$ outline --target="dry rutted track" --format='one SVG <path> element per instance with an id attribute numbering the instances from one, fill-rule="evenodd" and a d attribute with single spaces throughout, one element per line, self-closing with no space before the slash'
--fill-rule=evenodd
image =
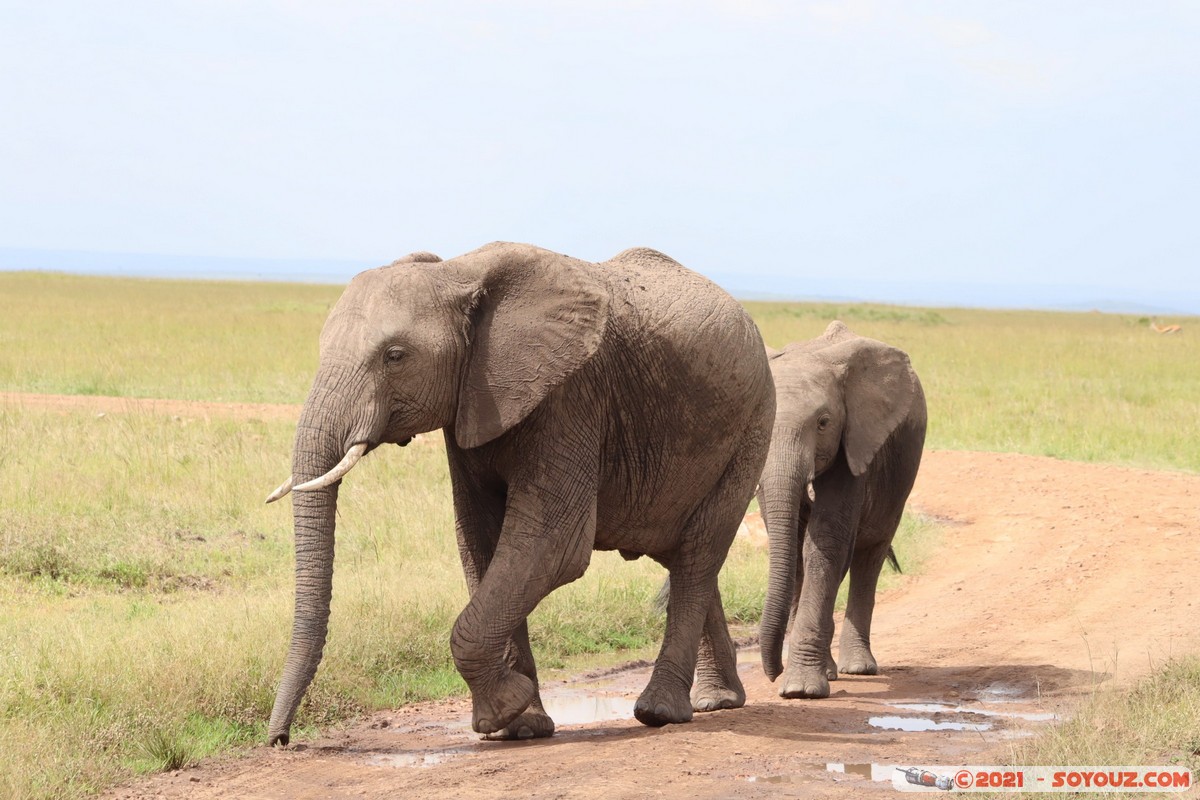
<path id="1" fill-rule="evenodd" d="M 440 798 L 450 796 L 591 798 L 846 797 L 893 792 L 889 783 L 870 780 L 868 764 L 985 763 L 1003 754 L 1015 731 L 1044 724 L 1021 716 L 1064 712 L 1098 680 L 1129 681 L 1172 655 L 1193 651 L 1200 645 L 1199 600 L 1191 581 L 1200 558 L 1200 476 L 1154 472 L 1006 454 L 927 452 L 910 506 L 945 523 L 944 539 L 921 573 L 880 598 L 873 638 L 883 675 L 841 678 L 826 701 L 782 701 L 760 671 L 756 651 L 746 651 L 742 671 L 748 694 L 747 708 L 697 716 L 694 723 L 651 730 L 625 717 L 572 725 L 571 715 L 608 705 L 621 717 L 649 676 L 645 665 L 601 676 L 583 676 L 543 687 L 561 727 L 552 739 L 518 743 L 481 742 L 468 729 L 469 704 L 461 700 L 381 712 L 308 745 L 278 751 L 259 746 L 246 756 L 218 760 L 118 789 L 111 798 Z M 152 409 L 138 409 L 133 401 L 117 401 L 120 410 L 226 415 L 227 409 L 155 401 Z M 978 729 L 911 732 L 891 729 L 896 717 Z M 4 403 L 45 405 L 22 396 Z M 91 397 L 70 404 L 90 410 Z"/>

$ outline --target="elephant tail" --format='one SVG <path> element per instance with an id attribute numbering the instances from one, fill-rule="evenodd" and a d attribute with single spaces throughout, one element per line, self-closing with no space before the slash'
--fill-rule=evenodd
<path id="1" fill-rule="evenodd" d="M 657 613 L 666 613 L 670 594 L 670 578 L 668 574 L 654 600 L 654 608 Z"/>
<path id="2" fill-rule="evenodd" d="M 893 548 L 889 546 L 886 558 L 894 570 L 898 573 L 904 573 Z"/>

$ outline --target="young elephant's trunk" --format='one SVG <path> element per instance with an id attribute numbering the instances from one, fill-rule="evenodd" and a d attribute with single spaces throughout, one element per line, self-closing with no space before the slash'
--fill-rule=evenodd
<path id="1" fill-rule="evenodd" d="M 292 493 L 295 539 L 295 608 L 291 642 L 269 725 L 269 744 L 288 744 L 290 726 L 303 696 L 314 677 L 322 656 L 328 628 L 332 586 L 335 520 L 339 482 L 324 488 Z M 338 420 L 340 415 L 334 410 L 341 402 L 314 385 L 298 424 L 293 459 L 293 478 L 297 484 L 323 476 L 343 458 L 345 446 Z"/>
<path id="2" fill-rule="evenodd" d="M 758 497 L 769 539 L 769 572 L 767 592 L 760 632 L 762 665 L 766 675 L 772 681 L 783 672 L 782 650 L 794 592 L 800 547 L 800 524 L 805 491 L 812 478 L 813 458 L 802 455 L 786 436 L 775 435 L 760 483 Z"/>

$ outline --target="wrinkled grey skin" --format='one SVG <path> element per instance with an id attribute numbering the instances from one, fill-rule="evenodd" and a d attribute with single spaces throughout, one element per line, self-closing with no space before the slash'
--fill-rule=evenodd
<path id="1" fill-rule="evenodd" d="M 525 619 L 546 593 L 583 575 L 594 549 L 617 550 L 630 559 L 646 554 L 668 568 L 672 581 L 665 636 L 651 679 L 636 704 L 635 716 L 649 726 L 688 721 L 696 711 L 741 706 L 745 701 L 717 587 L 717 577 L 765 459 L 774 413 L 774 392 L 761 337 L 744 310 L 720 288 L 652 249 L 631 249 L 602 264 L 587 263 L 528 245 L 496 243 L 443 263 L 421 253 L 354 277 L 329 317 L 320 338 L 320 366 L 297 427 L 292 474 L 297 484 L 325 474 L 356 444 L 403 444 L 416 434 L 443 428 L 452 481 L 457 535 L 471 600 L 452 627 L 451 654 L 473 697 L 473 729 L 497 739 L 549 736 L 555 729 L 540 700 Z M 330 606 L 338 482 L 322 490 L 293 492 L 296 558 L 296 604 L 292 639 L 269 727 L 270 743 L 288 744 L 290 723 L 322 657 Z"/>
<path id="2" fill-rule="evenodd" d="M 788 663 L 779 694 L 788 698 L 826 698 L 840 663 L 843 674 L 877 674 L 877 663 L 870 649 L 870 628 L 878 577 L 918 471 L 928 418 L 923 390 L 906 354 L 879 341 L 855 335 L 841 322 L 832 322 L 821 337 L 768 353 L 777 393 L 777 411 L 770 450 L 757 493 L 769 536 L 770 568 L 767 598 L 760 630 L 763 670 L 772 681 L 783 672 L 782 647 L 789 614 L 792 619 Z M 849 570 L 850 588 L 837 663 L 832 659 L 833 610 L 837 589 Z M 808 499 L 809 483 L 816 501 Z"/>

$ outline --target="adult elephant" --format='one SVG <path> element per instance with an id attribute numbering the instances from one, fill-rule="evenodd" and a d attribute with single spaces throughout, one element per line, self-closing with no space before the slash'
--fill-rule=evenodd
<path id="1" fill-rule="evenodd" d="M 474 730 L 498 738 L 548 737 L 555 729 L 540 700 L 525 618 L 548 592 L 583 575 L 593 549 L 617 550 L 630 559 L 646 554 L 665 566 L 673 577 L 664 639 L 651 679 L 635 705 L 635 716 L 648 726 L 685 722 L 697 711 L 740 706 L 745 700 L 717 588 L 717 577 L 765 459 L 774 412 L 774 391 L 761 338 L 751 319 L 725 291 L 659 252 L 642 248 L 626 250 L 603 264 L 588 263 L 528 245 L 495 243 L 445 262 L 424 252 L 355 276 L 332 311 L 320 337 L 320 366 L 298 423 L 291 476 L 267 501 L 293 490 L 296 557 L 296 605 L 291 643 L 269 726 L 269 742 L 287 744 L 294 713 L 321 660 L 329 615 L 338 483 L 363 454 L 385 443 L 405 444 L 417 433 L 443 428 L 452 482 L 457 538 L 471 598 L 451 632 L 451 653 L 472 694 Z"/>
<path id="2" fill-rule="evenodd" d="M 773 681 L 783 672 L 782 647 L 789 616 L 793 619 L 786 675 L 778 693 L 787 698 L 827 698 L 838 668 L 830 653 L 834 629 L 833 608 L 840 583 L 849 570 L 850 587 L 839 651 L 841 673 L 876 674 L 878 665 L 870 649 L 870 628 L 878 577 L 885 559 L 892 555 L 891 544 L 919 466 L 926 430 L 927 413 L 923 389 L 905 352 L 854 333 L 837 320 L 818 338 L 768 353 L 777 393 L 777 411 L 770 450 L 757 493 L 769 536 L 769 582 L 761 629 L 761 653 L 764 672 Z"/>

